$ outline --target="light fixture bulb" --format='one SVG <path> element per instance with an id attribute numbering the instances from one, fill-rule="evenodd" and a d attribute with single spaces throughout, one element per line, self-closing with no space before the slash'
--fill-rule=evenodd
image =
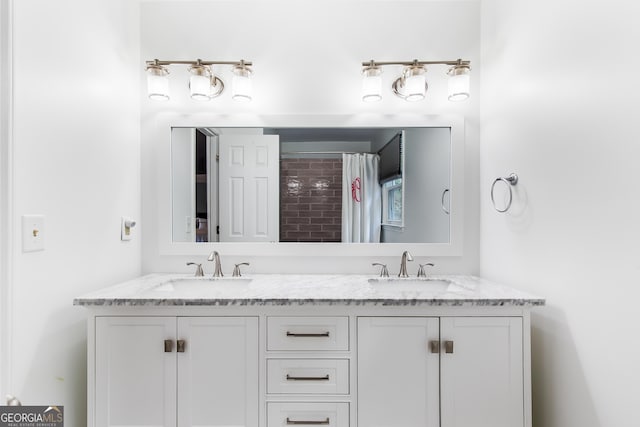
<path id="1" fill-rule="evenodd" d="M 149 99 L 156 101 L 166 101 L 170 99 L 169 90 L 168 70 L 164 66 L 151 64 L 147 66 L 147 87 Z"/>
<path id="2" fill-rule="evenodd" d="M 191 98 L 198 101 L 209 101 L 211 98 L 211 73 L 209 67 L 201 65 L 192 65 L 189 69 L 190 74 L 189 83 Z"/>
<path id="3" fill-rule="evenodd" d="M 426 95 L 426 69 L 421 66 L 412 66 L 405 69 L 403 76 L 404 83 L 403 87 L 403 91 L 406 101 L 413 102 L 424 99 Z"/>
<path id="4" fill-rule="evenodd" d="M 251 78 L 252 70 L 250 69 L 241 61 L 241 64 L 233 67 L 232 94 L 232 100 L 240 102 L 248 102 L 252 100 L 252 82 Z"/>
<path id="5" fill-rule="evenodd" d="M 449 69 L 448 73 L 449 77 L 448 82 L 448 97 L 449 101 L 457 102 L 465 100 L 469 98 L 470 78 L 470 70 L 469 66 L 463 65 L 455 65 Z"/>
<path id="6" fill-rule="evenodd" d="M 370 66 L 363 69 L 362 90 L 362 100 L 365 102 L 374 102 L 382 100 L 382 79 L 381 74 L 382 72 L 380 68 L 375 66 Z"/>

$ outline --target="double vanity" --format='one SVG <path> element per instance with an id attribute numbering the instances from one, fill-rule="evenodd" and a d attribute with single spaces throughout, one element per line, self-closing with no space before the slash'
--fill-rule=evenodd
<path id="1" fill-rule="evenodd" d="M 294 426 L 365 427 L 531 427 L 530 340 L 530 309 L 545 304 L 543 299 L 471 276 L 443 276 L 420 278 L 388 278 L 359 275 L 255 275 L 244 277 L 194 277 L 186 275 L 152 274 L 77 298 L 73 304 L 88 308 L 88 426 L 93 427 L 118 426 L 199 426 L 286 427 Z"/>

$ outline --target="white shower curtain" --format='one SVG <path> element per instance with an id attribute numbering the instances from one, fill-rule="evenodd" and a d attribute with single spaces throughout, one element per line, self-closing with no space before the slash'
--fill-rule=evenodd
<path id="1" fill-rule="evenodd" d="M 349 243 L 380 243 L 381 219 L 381 187 L 379 183 L 379 156 L 372 154 L 361 154 L 343 154 L 342 217 L 342 241 Z"/>

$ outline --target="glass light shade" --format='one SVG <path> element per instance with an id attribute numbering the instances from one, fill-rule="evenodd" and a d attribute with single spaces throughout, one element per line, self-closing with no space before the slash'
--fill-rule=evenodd
<path id="1" fill-rule="evenodd" d="M 469 98 L 470 76 L 469 67 L 463 66 L 455 66 L 450 69 L 448 73 L 449 74 L 448 85 L 448 99 L 455 102 L 462 101 Z"/>
<path id="2" fill-rule="evenodd" d="M 382 80 L 380 67 L 368 67 L 363 70 L 362 89 L 362 100 L 365 102 L 374 102 L 382 100 Z"/>
<path id="3" fill-rule="evenodd" d="M 412 102 L 424 99 L 426 95 L 426 71 L 424 67 L 410 67 L 405 70 L 404 75 L 404 83 L 402 92 L 405 96 L 405 100 Z"/>
<path id="4" fill-rule="evenodd" d="M 156 101 L 166 101 L 170 99 L 169 90 L 168 70 L 161 66 L 152 65 L 147 67 L 147 86 L 149 99 Z"/>
<path id="5" fill-rule="evenodd" d="M 198 101 L 210 101 L 211 83 L 210 73 L 207 67 L 199 65 L 195 65 L 189 68 L 190 76 L 189 83 L 191 98 Z"/>
<path id="6" fill-rule="evenodd" d="M 235 101 L 244 102 L 248 102 L 252 100 L 252 89 L 251 70 L 245 66 L 237 66 L 233 68 L 232 93 L 232 99 Z"/>

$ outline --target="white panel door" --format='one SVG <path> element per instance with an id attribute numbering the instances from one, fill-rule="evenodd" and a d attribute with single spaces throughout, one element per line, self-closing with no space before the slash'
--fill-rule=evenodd
<path id="1" fill-rule="evenodd" d="M 133 426 L 160 427 L 175 426 L 176 418 L 175 406 L 176 396 L 176 351 L 165 352 L 164 341 L 169 340 L 173 342 L 175 335 L 175 318 L 167 317 L 96 317 L 96 328 L 95 359 L 96 365 L 95 392 L 96 400 L 95 427 Z"/>
<path id="2" fill-rule="evenodd" d="M 358 319 L 357 339 L 358 367 L 358 427 L 439 427 L 439 354 L 429 352 L 429 342 L 439 340 L 438 318 L 415 317 L 364 317 Z"/>
<path id="3" fill-rule="evenodd" d="M 279 238 L 279 136 L 275 135 L 219 135 L 220 149 L 220 182 L 220 241 L 232 242 L 237 241 L 257 241 L 276 242 Z"/>
<path id="4" fill-rule="evenodd" d="M 441 355 L 442 407 L 442 427 L 520 427 L 524 425 L 522 319 L 518 317 L 453 317 L 441 319 L 441 335 L 443 346 Z M 452 341 L 452 348 L 447 349 L 446 341 Z"/>
<path id="5" fill-rule="evenodd" d="M 184 352 L 178 353 L 178 426 L 223 427 L 258 427 L 258 321 L 256 317 L 178 317 L 178 339 L 185 341 Z"/>

